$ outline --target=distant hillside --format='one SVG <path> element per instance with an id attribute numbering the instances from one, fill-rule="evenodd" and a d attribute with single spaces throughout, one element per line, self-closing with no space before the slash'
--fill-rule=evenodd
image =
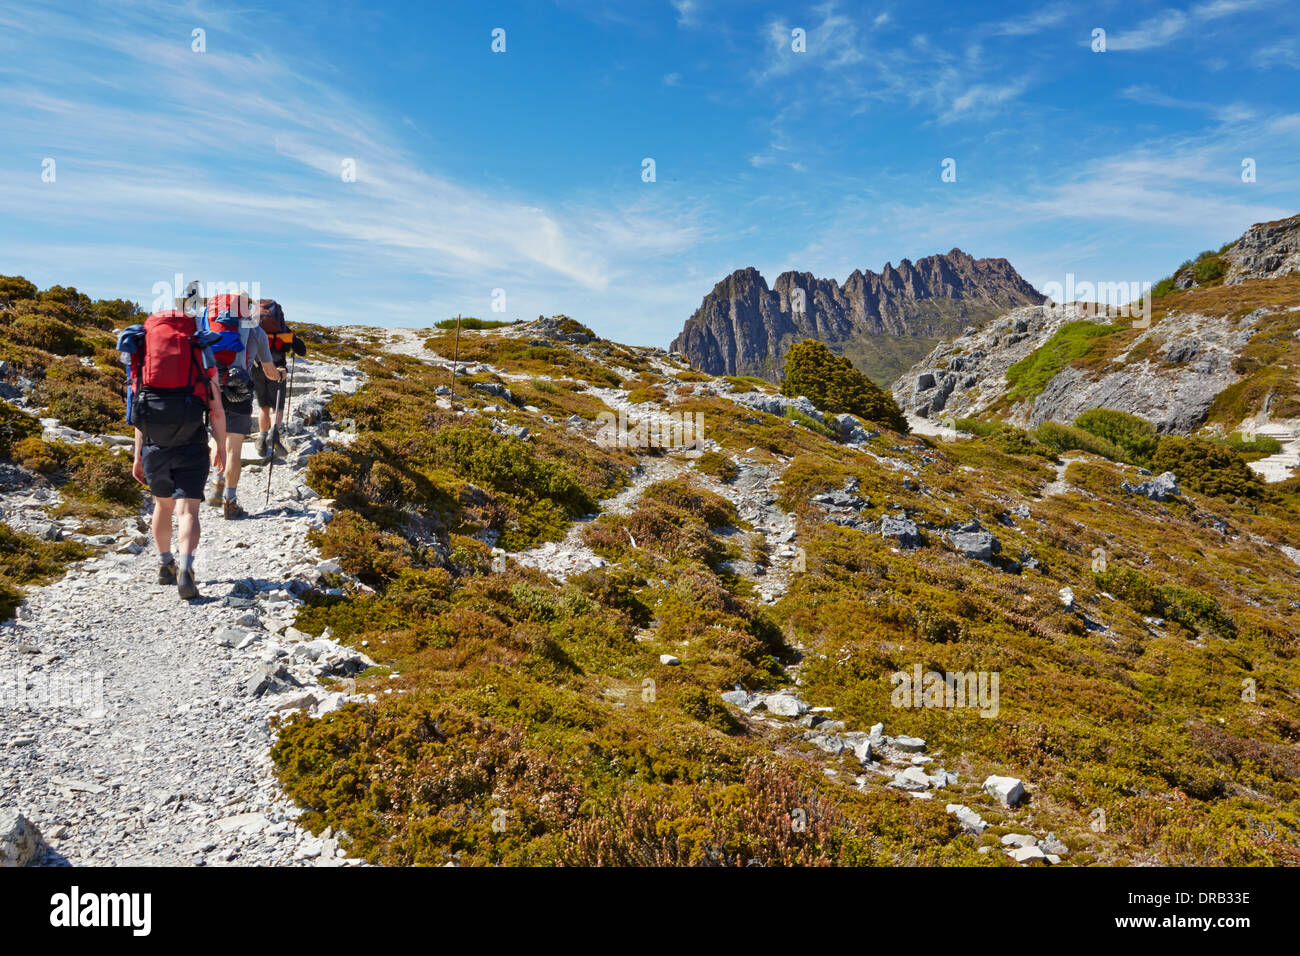
<path id="1" fill-rule="evenodd" d="M 881 273 L 854 271 L 843 284 L 806 273 L 782 272 L 771 289 L 756 268 L 738 270 L 715 285 L 670 347 L 686 356 L 692 367 L 709 374 L 748 374 L 778 381 L 785 351 L 794 343 L 809 337 L 823 341 L 881 384 L 887 384 L 939 341 L 1017 306 L 1041 303 L 1045 299 L 1004 259 L 976 259 L 956 248 L 948 253 L 885 266 Z"/>
<path id="2" fill-rule="evenodd" d="M 1083 411 L 1104 406 L 1137 415 L 1153 423 L 1160 432 L 1186 434 L 1206 426 L 1222 431 L 1255 430 L 1278 420 L 1300 424 L 1300 215 L 1289 219 L 1252 226 L 1241 238 L 1186 262 L 1153 289 L 1149 328 L 1136 317 L 1107 316 L 1080 304 L 1034 306 L 1014 310 L 995 322 L 939 345 L 893 385 L 894 397 L 907 412 L 921 418 L 991 417 L 1030 427 L 1049 421 L 1068 423 Z"/>

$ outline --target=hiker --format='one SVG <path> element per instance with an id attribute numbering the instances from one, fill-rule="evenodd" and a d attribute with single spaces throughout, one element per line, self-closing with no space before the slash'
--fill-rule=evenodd
<path id="1" fill-rule="evenodd" d="M 219 470 L 225 465 L 226 414 L 217 396 L 216 365 L 209 334 L 197 328 L 194 317 L 178 309 L 151 314 L 143 324 L 130 326 L 117 341 L 128 371 L 127 418 L 135 428 L 133 475 L 154 497 L 152 532 L 159 555 L 158 584 L 177 586 L 179 596 L 186 601 L 199 597 L 194 575 L 194 561 L 200 537 L 199 512 L 209 468 L 207 433 L 209 428 L 217 444 L 211 465 Z M 178 515 L 177 554 L 172 551 L 172 514 Z"/>
<path id="2" fill-rule="evenodd" d="M 245 293 L 216 295 L 209 300 L 206 313 L 208 328 L 218 336 L 212 347 L 216 361 L 225 415 L 225 471 L 217 475 L 210 504 L 221 508 L 225 519 L 242 519 L 248 515 L 237 500 L 237 491 L 242 469 L 242 445 L 252 429 L 254 390 L 250 369 L 258 366 L 268 381 L 279 381 L 281 373 L 274 363 L 268 339 L 254 315 L 254 303 Z"/>
<path id="3" fill-rule="evenodd" d="M 299 356 L 306 355 L 305 345 L 287 326 L 282 307 L 274 300 L 264 299 L 257 303 L 256 313 L 262 330 L 267 336 L 273 362 L 280 371 L 280 380 L 276 383 L 267 378 L 259 366 L 254 365 L 251 371 L 259 412 L 259 433 L 257 447 L 259 457 L 269 460 L 274 456 L 287 454 L 287 449 L 280 439 L 286 396 L 285 374 L 289 351 Z"/>

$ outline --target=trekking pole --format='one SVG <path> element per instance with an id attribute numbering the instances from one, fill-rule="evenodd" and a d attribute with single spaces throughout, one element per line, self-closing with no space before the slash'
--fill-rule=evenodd
<path id="1" fill-rule="evenodd" d="M 268 466 L 268 477 L 265 507 L 269 507 L 272 476 L 276 451 L 275 446 L 278 439 L 278 429 L 281 422 L 274 422 L 270 436 L 270 460 Z M 277 400 L 276 417 L 282 420 L 286 416 L 282 414 L 286 406 L 286 399 L 292 387 L 293 365 L 291 365 L 287 384 L 283 378 L 280 382 L 279 396 Z M 296 364 L 296 353 L 293 357 L 293 364 Z"/>
<path id="2" fill-rule="evenodd" d="M 456 401 L 455 383 L 458 360 L 458 343 L 461 325 L 461 317 L 458 313 L 457 320 L 454 350 L 453 365 L 451 377 L 451 385 L 452 401 Z"/>

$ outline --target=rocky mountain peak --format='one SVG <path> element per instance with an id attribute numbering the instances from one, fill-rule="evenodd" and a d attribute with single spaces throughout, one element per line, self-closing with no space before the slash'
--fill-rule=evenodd
<path id="1" fill-rule="evenodd" d="M 949 253 L 886 263 L 881 272 L 854 270 L 843 283 L 796 271 L 783 272 L 770 288 L 761 274 L 752 267 L 739 269 L 714 286 L 671 347 L 686 356 L 694 368 L 713 374 L 755 374 L 777 380 L 786 348 L 803 338 L 817 338 L 846 355 L 879 381 L 889 381 L 938 339 L 957 332 L 966 325 L 978 324 L 1009 308 L 1043 302 L 1043 297 L 1003 259 L 978 259 L 954 247 Z"/>
<path id="2" fill-rule="evenodd" d="M 1229 263 L 1224 284 L 1235 285 L 1253 278 L 1275 278 L 1289 274 L 1300 273 L 1300 214 L 1287 219 L 1252 225 L 1223 257 Z"/>

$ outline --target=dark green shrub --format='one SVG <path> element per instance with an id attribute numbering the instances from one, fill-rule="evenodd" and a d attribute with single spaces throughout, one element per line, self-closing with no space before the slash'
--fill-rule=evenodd
<path id="1" fill-rule="evenodd" d="M 1106 440 L 1123 451 L 1123 460 L 1140 465 L 1146 464 L 1154 453 L 1160 438 L 1155 428 L 1150 422 L 1139 417 L 1112 409 L 1098 408 L 1083 412 L 1073 421 L 1076 427 Z"/>
<path id="2" fill-rule="evenodd" d="M 86 501 L 126 506 L 134 508 L 141 504 L 141 488 L 132 475 L 132 457 L 126 452 L 111 452 L 97 445 L 74 445 L 67 464 L 70 470 L 67 482 L 62 489 L 65 495 Z"/>
<path id="3" fill-rule="evenodd" d="M 10 303 L 26 299 L 34 299 L 37 294 L 37 288 L 33 283 L 20 276 L 0 276 L 0 303 Z"/>
<path id="4" fill-rule="evenodd" d="M 1075 450 L 1088 452 L 1116 461 L 1124 461 L 1124 453 L 1118 446 L 1106 439 L 1080 428 L 1048 421 L 1042 424 L 1032 433 L 1032 437 L 1038 442 L 1059 453 Z"/>
<path id="5" fill-rule="evenodd" d="M 805 340 L 792 346 L 786 354 L 781 393 L 789 397 L 805 396 L 821 411 L 831 413 L 848 412 L 873 423 L 904 433 L 908 431 L 906 419 L 892 397 L 879 388 L 846 358 L 834 354 L 821 341 Z"/>
<path id="6" fill-rule="evenodd" d="M 91 347 L 74 326 L 66 322 L 48 315 L 20 314 L 12 318 L 6 331 L 7 336 L 18 344 L 26 345 L 59 355 L 80 354 L 89 354 Z"/>
<path id="7" fill-rule="evenodd" d="M 1205 284 L 1221 278 L 1226 270 L 1223 260 L 1212 256 L 1204 259 L 1194 264 L 1192 271 L 1197 283 Z"/>
<path id="8" fill-rule="evenodd" d="M 42 430 L 38 420 L 5 401 L 0 400 L 0 458 L 9 459 L 13 454 L 15 447 L 22 441 L 33 436 L 39 437 Z"/>
<path id="9" fill-rule="evenodd" d="M 1240 498 L 1263 500 L 1272 499 L 1272 494 L 1261 478 L 1252 471 L 1245 460 L 1229 447 L 1205 439 L 1165 436 L 1160 439 L 1148 467 L 1155 473 L 1174 472 L 1182 487 L 1203 494 L 1229 500 Z"/>

